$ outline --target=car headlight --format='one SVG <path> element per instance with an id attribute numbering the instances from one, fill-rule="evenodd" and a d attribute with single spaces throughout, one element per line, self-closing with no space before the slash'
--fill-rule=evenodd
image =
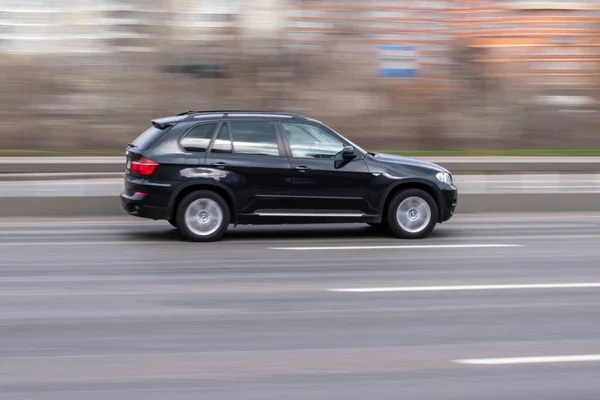
<path id="1" fill-rule="evenodd" d="M 436 178 L 441 182 L 445 183 L 449 185 L 452 185 L 452 178 L 450 174 L 448 173 L 442 172 L 440 172 L 436 174 Z"/>

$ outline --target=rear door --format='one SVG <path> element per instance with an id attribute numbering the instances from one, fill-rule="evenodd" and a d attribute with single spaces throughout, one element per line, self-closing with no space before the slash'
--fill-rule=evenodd
<path id="1" fill-rule="evenodd" d="M 211 173 L 221 177 L 219 181 L 235 193 L 238 208 L 237 212 L 241 214 L 268 214 L 284 212 L 288 210 L 287 201 L 291 187 L 289 176 L 290 163 L 285 153 L 282 141 L 278 133 L 276 121 L 251 119 L 253 120 L 236 120 L 223 123 L 207 156 L 206 163 Z"/>

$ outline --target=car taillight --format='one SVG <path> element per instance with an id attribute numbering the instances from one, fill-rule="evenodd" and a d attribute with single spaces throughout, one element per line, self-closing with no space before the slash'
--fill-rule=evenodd
<path id="1" fill-rule="evenodd" d="M 152 176 L 158 171 L 159 165 L 158 163 L 150 159 L 146 158 L 142 158 L 138 160 L 131 163 L 131 170 L 132 174 L 140 176 Z"/>

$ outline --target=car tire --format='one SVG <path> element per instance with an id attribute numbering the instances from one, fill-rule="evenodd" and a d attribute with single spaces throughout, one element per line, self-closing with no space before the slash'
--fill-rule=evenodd
<path id="1" fill-rule="evenodd" d="M 432 196 L 428 193 L 419 189 L 407 189 L 397 194 L 391 201 L 387 210 L 386 220 L 390 231 L 394 235 L 400 238 L 407 239 L 419 239 L 427 237 L 433 230 L 437 224 L 438 216 L 438 207 Z"/>
<path id="2" fill-rule="evenodd" d="M 225 233 L 228 227 L 230 219 L 230 211 L 227 203 L 221 196 L 214 192 L 202 190 L 191 193 L 182 199 L 177 208 L 175 221 L 178 229 L 182 236 L 190 241 L 197 242 L 212 242 L 220 240 Z"/>

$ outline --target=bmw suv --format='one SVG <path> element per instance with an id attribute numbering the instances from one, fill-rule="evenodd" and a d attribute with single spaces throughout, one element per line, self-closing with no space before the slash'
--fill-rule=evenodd
<path id="1" fill-rule="evenodd" d="M 174 116 L 152 120 L 152 126 L 127 147 L 125 189 L 120 196 L 123 208 L 130 215 L 157 220 L 168 220 L 187 240 L 201 242 L 220 240 L 230 224 L 365 223 L 386 231 L 400 238 L 415 239 L 427 237 L 437 224 L 448 220 L 453 216 L 457 203 L 457 191 L 448 170 L 432 163 L 396 156 L 374 153 L 362 149 L 319 121 L 288 112 L 226 111 L 190 111 Z"/>

